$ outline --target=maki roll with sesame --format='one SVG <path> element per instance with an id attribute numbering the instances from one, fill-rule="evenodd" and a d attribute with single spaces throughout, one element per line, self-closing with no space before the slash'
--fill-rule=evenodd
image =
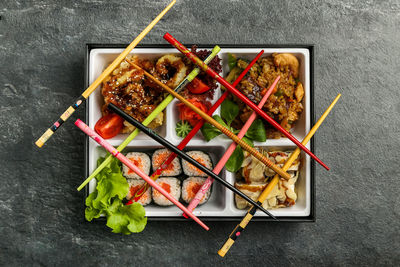
<path id="1" fill-rule="evenodd" d="M 167 149 L 158 149 L 153 153 L 152 157 L 152 161 L 153 171 L 154 171 L 159 168 L 162 163 L 167 159 L 172 152 Z M 175 158 L 168 166 L 165 170 L 162 171 L 161 176 L 177 176 L 181 174 L 182 172 L 182 168 L 180 164 L 179 158 Z"/>
<path id="2" fill-rule="evenodd" d="M 211 170 L 213 166 L 212 167 L 212 163 L 211 159 L 208 154 L 205 153 L 201 151 L 190 151 L 186 153 L 188 155 L 201 164 L 207 168 Z M 207 177 L 208 175 L 203 172 L 199 169 L 188 162 L 183 160 L 182 161 L 182 165 L 184 173 L 188 176 Z"/>
<path id="3" fill-rule="evenodd" d="M 129 200 L 133 197 L 134 197 L 136 193 L 145 183 L 145 181 L 143 180 L 128 179 L 129 189 L 128 195 L 125 197 Z M 144 206 L 148 205 L 151 201 L 152 200 L 151 191 L 152 190 L 150 186 L 146 191 L 140 198 L 137 202 L 143 205 Z"/>
<path id="4" fill-rule="evenodd" d="M 182 198 L 186 203 L 190 203 L 193 199 L 206 180 L 206 178 L 200 177 L 189 177 L 183 181 L 182 190 Z M 200 205 L 203 204 L 208 201 L 211 191 L 211 187 L 204 195 L 202 199 L 199 203 Z"/>
<path id="5" fill-rule="evenodd" d="M 149 175 L 150 171 L 151 163 L 150 158 L 147 154 L 140 152 L 131 152 L 126 155 L 127 158 L 147 175 Z M 135 173 L 135 172 L 125 165 L 123 163 L 123 175 L 127 178 L 140 180 L 141 178 L 140 176 Z"/>
<path id="6" fill-rule="evenodd" d="M 158 184 L 171 195 L 177 200 L 179 200 L 181 193 L 180 181 L 176 178 L 172 177 L 163 177 L 156 180 L 157 185 Z M 163 195 L 158 191 L 154 188 L 152 191 L 152 196 L 155 203 L 161 206 L 170 206 L 174 204 L 170 201 Z"/>

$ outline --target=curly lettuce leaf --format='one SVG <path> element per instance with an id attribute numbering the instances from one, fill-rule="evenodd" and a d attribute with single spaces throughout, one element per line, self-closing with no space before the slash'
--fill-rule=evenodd
<path id="1" fill-rule="evenodd" d="M 110 207 L 109 212 L 107 218 L 107 226 L 113 229 L 113 233 L 121 233 L 126 234 L 137 233 L 143 231 L 147 223 L 147 219 L 145 216 L 145 210 L 142 205 L 136 202 L 130 205 L 123 205 L 120 199 L 115 199 Z"/>
<path id="2" fill-rule="evenodd" d="M 107 226 L 113 229 L 113 233 L 119 233 L 128 234 L 141 232 L 145 227 L 147 223 L 147 219 L 145 216 L 145 211 L 142 205 L 138 203 L 135 203 L 131 205 L 125 206 L 122 201 L 128 193 L 129 185 L 126 180 L 122 175 L 121 164 L 118 159 L 113 158 L 109 164 L 96 176 L 97 183 L 96 190 L 87 197 L 86 202 L 85 216 L 88 221 L 99 218 L 101 214 L 107 215 Z M 100 158 L 97 162 L 99 166 L 104 160 L 104 158 Z"/>
<path id="3" fill-rule="evenodd" d="M 98 191 L 94 191 L 87 197 L 85 203 L 87 207 L 86 206 L 85 212 L 85 216 L 86 220 L 91 221 L 95 218 L 99 218 L 102 212 L 102 210 L 101 209 L 97 209 L 93 207 L 93 200 L 96 199 Z"/>
<path id="4" fill-rule="evenodd" d="M 122 175 L 122 173 L 111 173 L 106 177 L 99 181 L 96 188 L 98 193 L 96 198 L 93 201 L 93 208 L 100 209 L 108 207 L 111 203 L 111 198 L 116 197 L 123 199 L 128 193 L 129 189 L 129 185 L 126 180 Z"/>

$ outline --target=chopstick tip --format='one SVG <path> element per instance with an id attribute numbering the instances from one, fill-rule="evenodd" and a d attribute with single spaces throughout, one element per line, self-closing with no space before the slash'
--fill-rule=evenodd
<path id="1" fill-rule="evenodd" d="M 220 250 L 219 249 L 218 254 L 219 256 L 224 257 L 226 253 L 224 251 Z"/>
<path id="2" fill-rule="evenodd" d="M 38 148 L 41 148 L 44 144 L 40 139 L 36 141 L 35 144 Z"/>
<path id="3" fill-rule="evenodd" d="M 82 122 L 80 119 L 77 119 L 74 124 L 77 126 Z"/>

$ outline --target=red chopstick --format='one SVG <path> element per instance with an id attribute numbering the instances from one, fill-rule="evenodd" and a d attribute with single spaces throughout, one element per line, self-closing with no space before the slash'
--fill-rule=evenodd
<path id="1" fill-rule="evenodd" d="M 183 150 L 185 147 L 201 128 L 204 125 L 205 121 L 204 119 L 201 119 L 188 134 L 180 143 L 177 147 L 178 149 Z M 177 156 L 177 154 L 172 152 L 165 161 L 161 164 L 159 168 L 155 170 L 151 176 L 151 178 L 160 176 L 163 170 L 168 167 L 168 166 Z M 238 77 L 231 85 L 236 86 L 261 56 L 265 52 L 262 49 L 257 55 L 248 65 Z M 229 91 L 226 91 L 207 112 L 210 117 L 215 111 L 222 103 L 226 98 L 229 94 Z M 148 184 L 145 184 L 136 192 L 133 198 L 133 202 L 131 199 L 127 204 L 128 205 L 138 201 L 143 194 L 148 188 Z"/>
<path id="2" fill-rule="evenodd" d="M 268 122 L 274 127 L 278 130 L 316 161 L 326 169 L 329 170 L 329 167 L 326 165 L 308 149 L 303 145 L 287 131 L 276 122 L 263 111 L 259 108 L 242 93 L 224 79 L 218 74 L 210 68 L 201 60 L 178 41 L 174 37 L 168 33 L 164 34 L 164 39 L 168 41 L 172 45 L 176 48 L 209 75 L 215 79 L 222 85 L 226 88 L 233 94 L 241 100 L 252 109 L 260 116 Z"/>

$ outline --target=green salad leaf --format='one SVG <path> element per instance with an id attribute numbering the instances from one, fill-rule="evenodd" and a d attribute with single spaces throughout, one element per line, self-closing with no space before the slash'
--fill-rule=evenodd
<path id="1" fill-rule="evenodd" d="M 85 202 L 86 203 L 85 216 L 88 221 L 99 218 L 101 214 L 107 215 L 107 226 L 113 229 L 113 233 L 119 233 L 128 234 L 140 232 L 142 231 L 147 223 L 147 219 L 145 216 L 145 209 L 138 203 L 134 203 L 131 205 L 124 205 L 122 201 L 128 193 L 129 185 L 126 180 L 122 175 L 121 164 L 118 159 L 113 158 L 109 164 L 96 176 L 97 183 L 96 190 L 88 196 Z M 104 160 L 104 158 L 99 158 L 97 164 L 100 165 Z"/>
<path id="2" fill-rule="evenodd" d="M 96 198 L 93 201 L 93 207 L 97 209 L 101 209 L 110 206 L 112 197 L 116 197 L 122 199 L 128 194 L 129 186 L 122 174 L 118 173 L 111 173 L 107 176 L 102 178 L 97 184 L 96 188 L 98 193 Z"/>
<path id="3" fill-rule="evenodd" d="M 238 145 L 228 160 L 225 165 L 226 170 L 227 170 L 230 172 L 237 172 L 240 168 L 244 160 L 244 156 L 242 148 Z"/>
<path id="4" fill-rule="evenodd" d="M 119 160 L 115 158 L 113 158 L 109 165 L 102 170 L 96 177 L 97 183 L 96 189 L 97 191 L 97 195 L 92 202 L 92 206 L 96 209 L 102 209 L 108 207 L 111 203 L 111 199 L 114 197 L 119 197 L 117 198 L 122 199 L 127 195 L 129 188 L 126 178 L 122 176 L 121 164 Z M 101 157 L 100 162 L 98 159 L 98 164 L 102 162 L 105 159 Z"/>
<path id="5" fill-rule="evenodd" d="M 239 134 L 240 130 L 232 128 L 231 124 L 239 114 L 239 108 L 237 104 L 230 100 L 225 100 L 221 106 L 221 116 L 215 115 L 212 117 L 223 126 L 228 129 L 235 134 Z M 254 148 L 253 140 L 260 142 L 265 142 L 267 138 L 265 127 L 263 121 L 260 119 L 256 119 L 249 128 L 242 140 Z M 243 149 L 239 146 L 237 146 L 225 165 L 226 169 L 231 172 L 237 172 L 240 168 L 243 162 L 244 158 Z M 207 142 L 214 138 L 222 134 L 217 128 L 207 123 L 205 123 L 201 130 L 202 133 Z"/>
<path id="6" fill-rule="evenodd" d="M 251 139 L 250 139 L 245 136 L 242 138 L 242 140 L 252 147 L 254 147 L 254 145 Z"/>
<path id="7" fill-rule="evenodd" d="M 135 202 L 130 205 L 124 205 L 120 199 L 114 199 L 109 209 L 107 220 L 107 226 L 113 229 L 113 233 L 121 233 L 125 234 L 136 233 L 143 231 L 147 223 L 147 219 L 145 216 L 145 211 L 142 205 L 136 202 Z"/>
<path id="8" fill-rule="evenodd" d="M 243 149 L 240 147 L 242 146 L 237 145 L 234 151 L 226 163 L 225 167 L 228 171 L 233 172 L 237 172 L 240 168 L 244 160 L 244 156 Z M 253 147 L 254 147 L 252 140 L 251 140 L 245 136 L 241 139 L 249 145 Z"/>
<path id="9" fill-rule="evenodd" d="M 210 124 L 209 123 L 205 123 L 201 129 L 201 131 L 203 135 L 207 142 L 218 136 L 222 134 L 219 130 Z"/>
<path id="10" fill-rule="evenodd" d="M 100 209 L 97 209 L 93 207 L 93 200 L 96 199 L 98 191 L 94 191 L 87 197 L 85 202 L 87 207 L 85 210 L 85 217 L 88 221 L 92 221 L 95 218 L 99 218 L 102 212 Z"/>
<path id="11" fill-rule="evenodd" d="M 230 128 L 225 122 L 219 115 L 214 115 L 212 116 L 214 120 L 215 120 L 219 123 L 224 127 L 228 129 L 230 129 Z"/>
<path id="12" fill-rule="evenodd" d="M 237 117 L 239 113 L 239 106 L 232 101 L 227 99 L 223 101 L 221 105 L 221 117 L 226 121 L 227 125 L 229 125 L 230 126 L 233 120 Z"/>
<path id="13" fill-rule="evenodd" d="M 255 141 L 261 142 L 265 142 L 267 138 L 267 135 L 264 124 L 261 119 L 256 119 L 251 125 L 245 135 L 247 137 Z"/>

